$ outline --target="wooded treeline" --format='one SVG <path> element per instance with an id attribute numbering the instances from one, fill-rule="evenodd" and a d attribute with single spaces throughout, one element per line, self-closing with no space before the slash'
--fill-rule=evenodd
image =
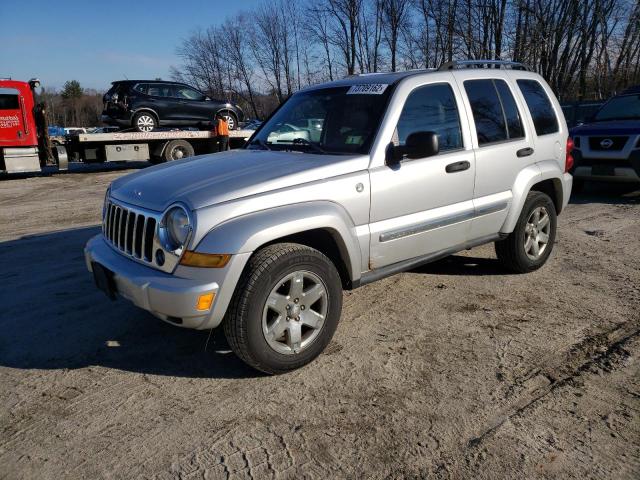
<path id="1" fill-rule="evenodd" d="M 48 88 L 42 88 L 36 98 L 36 102 L 45 104 L 47 123 L 51 125 L 71 127 L 94 126 L 100 125 L 100 118 L 103 106 L 102 101 L 103 94 L 93 89 L 83 89 L 77 80 L 66 81 L 61 92 Z"/>
<path id="2" fill-rule="evenodd" d="M 241 103 L 249 117 L 264 117 L 280 102 L 297 90 L 307 85 L 359 73 L 439 67 L 442 63 L 456 59 L 503 59 L 523 62 L 544 76 L 561 100 L 576 99 L 604 99 L 630 85 L 640 83 L 640 0 L 315 0 L 311 1 L 265 0 L 259 7 L 227 19 L 222 23 L 194 33 L 179 45 L 178 53 L 184 63 L 172 69 L 172 77 L 192 84 L 213 95 Z"/>

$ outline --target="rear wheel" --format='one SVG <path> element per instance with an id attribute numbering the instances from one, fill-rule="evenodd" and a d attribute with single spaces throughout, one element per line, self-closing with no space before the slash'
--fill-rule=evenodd
<path id="1" fill-rule="evenodd" d="M 140 112 L 134 115 L 133 122 L 133 127 L 139 132 L 150 132 L 155 130 L 158 126 L 158 122 L 154 115 L 148 112 Z"/>
<path id="2" fill-rule="evenodd" d="M 533 191 L 528 194 L 519 219 L 513 232 L 505 239 L 495 243 L 495 248 L 498 258 L 505 267 L 514 272 L 521 273 L 530 272 L 539 268 L 545 263 L 550 255 L 555 241 L 557 222 L 555 206 L 549 196 L 541 192 Z"/>
<path id="3" fill-rule="evenodd" d="M 194 149 L 192 145 L 188 142 L 184 140 L 173 140 L 168 143 L 164 150 L 163 155 L 163 159 L 166 161 L 181 160 L 179 159 L 190 157 L 194 155 Z"/>
<path id="4" fill-rule="evenodd" d="M 250 366 L 269 374 L 281 373 L 298 368 L 310 362 L 320 354 L 331 340 L 340 318 L 342 302 L 342 289 L 340 277 L 333 263 L 319 251 L 299 244 L 284 243 L 269 246 L 257 252 L 250 260 L 238 284 L 223 324 L 226 338 L 233 351 Z"/>
<path id="5" fill-rule="evenodd" d="M 221 112 L 222 117 L 224 118 L 227 123 L 229 130 L 235 130 L 238 126 L 238 122 L 236 117 L 233 113 L 228 111 L 223 111 L 225 112 Z"/>

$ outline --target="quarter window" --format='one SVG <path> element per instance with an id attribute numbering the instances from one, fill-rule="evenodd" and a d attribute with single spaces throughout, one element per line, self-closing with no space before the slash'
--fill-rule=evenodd
<path id="1" fill-rule="evenodd" d="M 397 127 L 397 144 L 404 145 L 408 136 L 413 132 L 428 131 L 435 132 L 438 136 L 440 152 L 463 148 L 459 115 L 454 94 L 449 84 L 435 84 L 417 88 L 408 96 L 402 111 Z"/>
<path id="2" fill-rule="evenodd" d="M 517 83 L 524 97 L 532 117 L 537 135 L 542 135 L 559 132 L 559 124 L 551 103 L 544 89 L 540 83 L 534 80 L 528 80 L 520 79 Z"/>

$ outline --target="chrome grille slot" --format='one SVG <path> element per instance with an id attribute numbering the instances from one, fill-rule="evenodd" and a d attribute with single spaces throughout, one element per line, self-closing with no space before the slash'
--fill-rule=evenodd
<path id="1" fill-rule="evenodd" d="M 108 200 L 103 221 L 103 233 L 105 238 L 111 245 L 122 253 L 131 257 L 156 266 L 153 260 L 154 243 L 156 234 L 157 220 L 152 214 L 142 212 L 116 204 Z"/>
<path id="2" fill-rule="evenodd" d="M 156 220 L 152 218 L 147 218 L 144 233 L 144 254 L 145 260 L 150 261 L 152 260 L 153 245 L 153 241 L 155 234 Z"/>

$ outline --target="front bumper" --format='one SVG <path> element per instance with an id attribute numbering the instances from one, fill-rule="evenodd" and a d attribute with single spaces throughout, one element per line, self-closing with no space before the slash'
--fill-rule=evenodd
<path id="1" fill-rule="evenodd" d="M 239 276 L 250 254 L 234 255 L 225 268 L 217 269 L 209 268 L 205 269 L 179 266 L 173 274 L 162 272 L 139 263 L 120 254 L 105 242 L 104 237 L 100 234 L 89 240 L 84 250 L 87 269 L 92 272 L 92 263 L 96 262 L 111 271 L 118 295 L 128 299 L 137 306 L 172 324 L 187 328 L 200 329 L 214 328 L 219 325 L 223 318 Z M 214 293 L 216 298 L 208 311 L 199 311 L 196 307 L 200 295 L 205 293 Z"/>
<path id="2" fill-rule="evenodd" d="M 636 183 L 640 182 L 640 149 L 633 149 L 628 155 L 624 155 L 613 152 L 617 157 L 604 158 L 595 154 L 591 151 L 588 156 L 580 150 L 575 150 L 573 154 L 575 163 L 572 173 L 576 179 L 615 182 Z"/>

